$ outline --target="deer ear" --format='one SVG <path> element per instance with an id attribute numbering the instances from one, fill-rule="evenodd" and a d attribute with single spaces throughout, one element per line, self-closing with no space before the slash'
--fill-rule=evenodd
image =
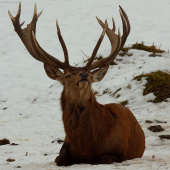
<path id="1" fill-rule="evenodd" d="M 93 82 L 97 82 L 102 80 L 105 75 L 106 74 L 109 67 L 109 64 L 107 64 L 103 66 L 96 70 L 92 72 L 91 73 L 93 77 Z"/>
<path id="2" fill-rule="evenodd" d="M 50 78 L 54 80 L 55 80 L 59 81 L 63 86 L 63 77 L 64 73 L 63 73 L 57 68 L 51 65 L 44 63 L 44 68 L 46 72 L 46 73 L 48 76 Z"/>

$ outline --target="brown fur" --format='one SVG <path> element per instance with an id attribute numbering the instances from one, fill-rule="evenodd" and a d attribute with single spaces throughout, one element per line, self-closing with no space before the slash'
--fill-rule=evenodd
<path id="1" fill-rule="evenodd" d="M 71 80 L 63 79 L 64 88 L 61 97 L 61 106 L 63 113 L 63 122 L 66 135 L 64 144 L 60 152 L 60 155 L 56 158 L 56 162 L 58 166 L 64 165 L 64 166 L 76 163 L 89 163 L 93 164 L 100 163 L 105 163 L 120 162 L 129 159 L 138 158 L 142 157 L 143 153 L 145 149 L 145 140 L 144 133 L 142 129 L 134 116 L 129 109 L 119 104 L 110 104 L 102 105 L 97 102 L 94 94 L 91 89 L 91 83 L 94 81 L 90 79 L 90 75 L 92 75 L 89 70 L 83 70 L 84 68 L 73 69 L 69 69 L 65 71 L 65 75 L 72 75 Z M 82 71 L 90 73 L 88 78 L 89 82 L 88 87 L 80 89 L 77 85 L 77 83 L 80 79 L 79 75 Z"/>

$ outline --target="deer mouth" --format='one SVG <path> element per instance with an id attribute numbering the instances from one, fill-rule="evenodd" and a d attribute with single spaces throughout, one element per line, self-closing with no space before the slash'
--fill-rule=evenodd
<path id="1" fill-rule="evenodd" d="M 79 88 L 85 87 L 85 88 L 89 85 L 89 81 L 86 79 L 82 79 L 77 82 L 77 86 L 81 87 Z"/>

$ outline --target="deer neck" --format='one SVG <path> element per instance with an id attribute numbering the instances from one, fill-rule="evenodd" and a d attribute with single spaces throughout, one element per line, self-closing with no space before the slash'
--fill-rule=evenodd
<path id="1" fill-rule="evenodd" d="M 63 111 L 63 114 L 70 114 L 79 113 L 80 116 L 82 111 L 83 112 L 88 111 L 92 109 L 92 107 L 96 106 L 98 104 L 95 97 L 94 92 L 93 94 L 92 90 L 89 92 L 86 91 L 78 93 L 71 94 L 73 93 L 68 93 L 64 90 L 63 90 L 60 101 L 61 101 L 61 107 Z"/>

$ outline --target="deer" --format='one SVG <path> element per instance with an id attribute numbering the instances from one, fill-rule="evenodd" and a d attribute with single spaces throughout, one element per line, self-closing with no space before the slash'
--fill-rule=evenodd
<path id="1" fill-rule="evenodd" d="M 66 166 L 83 163 L 94 164 L 111 164 L 115 162 L 120 162 L 136 158 L 141 158 L 145 149 L 145 136 L 141 127 L 132 112 L 126 107 L 120 104 L 112 103 L 103 105 L 97 102 L 95 95 L 92 89 L 92 83 L 101 81 L 107 72 L 110 64 L 116 57 L 121 49 L 123 47 L 130 32 L 130 23 L 127 15 L 121 6 L 119 6 L 119 10 L 122 21 L 123 29 L 123 34 L 120 33 L 120 28 L 118 28 L 118 34 L 115 33 L 116 28 L 114 20 L 112 17 L 113 28 L 111 30 L 108 26 L 107 20 L 104 22 L 97 18 L 97 19 L 103 30 L 87 63 L 84 67 L 74 67 L 69 64 L 69 58 L 67 48 L 63 39 L 58 22 L 56 20 L 57 33 L 64 55 L 65 60 L 62 62 L 48 53 L 43 49 L 42 49 L 37 40 L 35 34 L 37 21 L 42 12 L 42 11 L 37 15 L 37 7 L 35 3 L 32 21 L 23 30 L 21 27 L 24 23 L 23 21 L 20 25 L 21 2 L 19 3 L 18 12 L 14 18 L 9 11 L 8 12 L 9 16 L 13 24 L 15 32 L 16 32 L 22 41 L 30 55 L 40 62 L 44 63 L 44 68 L 47 75 L 51 79 L 59 81 L 63 86 L 63 90 L 61 94 L 60 102 L 61 102 L 62 117 L 65 133 L 65 139 L 58 156 L 56 157 L 55 162 L 58 166 Z M 100 60 L 95 60 L 96 55 L 106 32 L 111 44 L 111 51 L 110 55 Z"/>

